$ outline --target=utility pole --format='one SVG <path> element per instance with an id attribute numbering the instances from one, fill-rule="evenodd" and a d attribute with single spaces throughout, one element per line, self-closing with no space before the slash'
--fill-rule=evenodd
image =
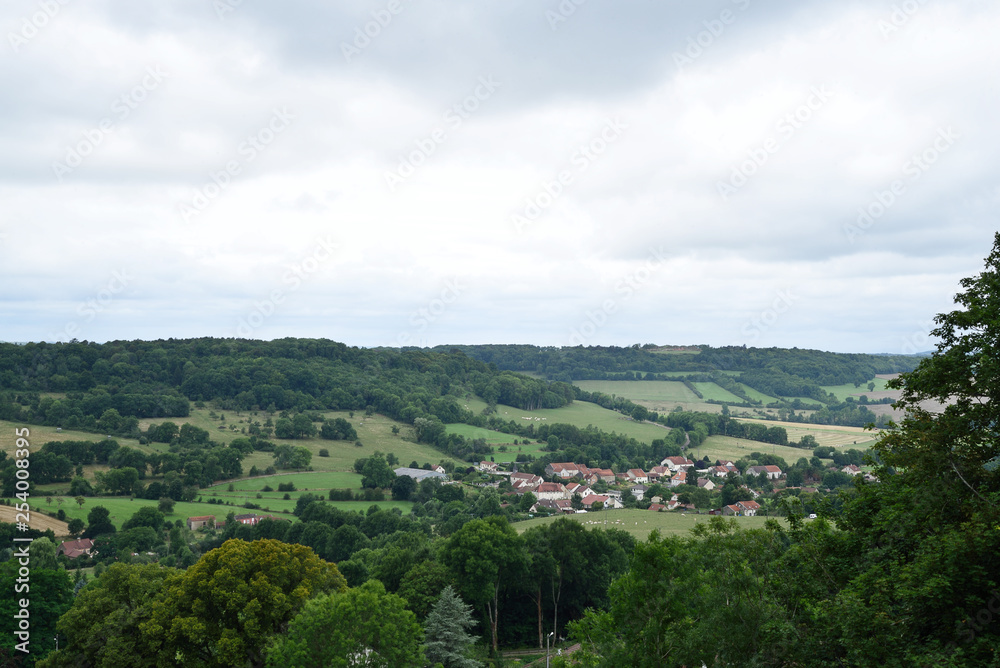
<path id="1" fill-rule="evenodd" d="M 546 668 L 549 668 L 550 665 L 549 660 L 549 654 L 550 640 L 554 635 L 555 631 L 549 633 L 546 637 Z"/>

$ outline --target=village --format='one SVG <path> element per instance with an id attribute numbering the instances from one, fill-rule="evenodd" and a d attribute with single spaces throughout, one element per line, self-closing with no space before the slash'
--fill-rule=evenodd
<path id="1" fill-rule="evenodd" d="M 476 468 L 488 479 L 479 486 L 496 488 L 508 497 L 522 498 L 529 493 L 536 499 L 527 511 L 532 514 L 574 514 L 629 507 L 645 508 L 654 512 L 678 510 L 728 516 L 756 516 L 764 510 L 759 500 L 766 495 L 777 496 L 785 492 L 815 494 L 820 487 L 788 486 L 786 473 L 777 465 L 750 465 L 741 470 L 737 463 L 729 460 L 718 460 L 708 468 L 696 469 L 694 461 L 682 456 L 669 456 L 648 471 L 636 468 L 620 472 L 573 463 L 550 463 L 545 466 L 544 476 L 518 471 L 515 463 L 510 471 L 493 461 L 481 461 Z M 710 493 L 733 481 L 759 481 L 767 484 L 743 483 L 737 485 L 733 502 L 707 508 L 692 501 L 690 491 L 697 489 Z M 854 463 L 835 468 L 840 473 L 850 476 L 863 475 L 870 480 L 875 480 Z M 718 498 L 718 494 L 708 497 L 703 493 L 701 498 Z"/>

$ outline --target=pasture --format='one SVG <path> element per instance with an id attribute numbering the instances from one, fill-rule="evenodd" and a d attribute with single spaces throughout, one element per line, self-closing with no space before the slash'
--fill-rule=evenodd
<path id="1" fill-rule="evenodd" d="M 489 445 L 494 447 L 494 452 L 490 456 L 497 462 L 514 462 L 518 454 L 532 455 L 537 458 L 542 454 L 543 443 L 531 442 L 525 445 L 523 437 L 460 423 L 446 424 L 446 433 L 453 433 L 461 435 L 469 439 L 484 439 Z M 502 452 L 497 448 L 504 447 L 506 451 Z M 515 440 L 520 441 L 516 445 L 512 442 Z"/>
<path id="2" fill-rule="evenodd" d="M 673 403 L 696 403 L 701 400 L 680 381 L 617 381 L 595 380 L 573 381 L 575 385 L 588 392 L 599 392 L 609 396 L 613 395 L 626 398 L 634 402 Z"/>
<path id="3" fill-rule="evenodd" d="M 883 392 L 887 391 L 886 385 L 887 379 L 885 378 L 875 377 L 857 387 L 852 383 L 832 386 L 822 386 L 822 389 L 835 395 L 840 401 L 844 401 L 850 396 L 857 398 L 862 395 L 866 395 L 870 398 L 876 397 L 887 396 Z M 874 383 L 875 387 L 873 391 L 868 390 L 869 383 Z"/>
<path id="4" fill-rule="evenodd" d="M 534 526 L 549 524 L 562 516 L 580 523 L 587 529 L 600 528 L 614 528 L 626 531 L 641 541 L 645 541 L 653 530 L 658 530 L 663 535 L 687 535 L 697 524 L 708 522 L 711 516 L 689 512 L 661 512 L 632 509 L 618 509 L 577 514 L 559 515 L 541 518 L 536 518 L 512 524 L 519 534 Z M 735 522 L 742 528 L 762 528 L 768 517 L 727 517 Z M 785 519 L 777 519 L 784 525 Z"/>
<path id="5" fill-rule="evenodd" d="M 252 513 L 260 515 L 271 514 L 294 522 L 297 518 L 291 514 L 300 492 L 292 493 L 292 500 L 282 500 L 282 493 L 267 494 L 268 498 L 256 499 L 254 494 L 219 493 L 218 499 L 225 501 L 232 501 L 234 505 L 205 503 L 204 499 L 211 498 L 207 493 L 202 495 L 203 502 L 177 502 L 172 513 L 165 517 L 170 522 L 195 516 L 213 515 L 222 521 L 230 511 L 236 514 Z M 63 503 L 58 505 L 55 497 L 51 505 L 45 504 L 45 498 L 36 496 L 29 499 L 33 510 L 40 509 L 54 513 L 60 508 L 66 512 L 67 520 L 78 518 L 86 522 L 88 513 L 96 506 L 103 506 L 109 510 L 112 523 L 118 528 L 140 508 L 144 506 L 157 507 L 158 501 L 124 497 L 86 497 L 82 507 L 71 497 L 62 497 Z M 382 508 L 398 508 L 407 515 L 412 507 L 412 502 L 392 501 L 327 501 L 332 507 L 364 513 L 372 504 Z M 30 526 L 44 530 L 42 523 L 57 520 L 34 511 Z M 248 509 L 240 506 L 245 500 L 260 505 L 260 509 Z"/>
<path id="6" fill-rule="evenodd" d="M 28 440 L 32 451 L 38 450 L 46 443 L 53 441 L 78 441 L 97 442 L 105 439 L 106 435 L 65 429 L 59 431 L 54 427 L 27 425 L 0 420 L 0 450 L 12 457 L 16 438 L 14 429 L 26 427 L 30 430 Z M 140 450 L 148 454 L 154 452 L 165 451 L 165 445 L 161 451 L 160 444 L 150 445 L 140 445 L 138 440 L 113 437 L 120 445 L 126 445 Z"/>
<path id="7" fill-rule="evenodd" d="M 591 425 L 608 432 L 615 432 L 636 438 L 638 441 L 648 443 L 655 439 L 663 439 L 669 430 L 663 426 L 646 423 L 637 422 L 617 412 L 603 408 L 590 402 L 574 401 L 571 405 L 556 409 L 541 409 L 533 411 L 526 411 L 508 406 L 498 405 L 497 410 L 501 418 L 518 422 L 535 424 L 536 429 L 543 424 L 565 423 L 584 428 Z"/>
<path id="8" fill-rule="evenodd" d="M 699 382 L 697 383 L 691 383 L 702 393 L 704 400 L 713 400 L 737 403 L 742 403 L 743 399 L 728 391 L 715 383 L 709 382 Z"/>
<path id="9" fill-rule="evenodd" d="M 793 464 L 801 457 L 811 458 L 812 450 L 803 449 L 784 446 L 719 435 L 709 436 L 699 447 L 689 449 L 684 453 L 688 457 L 694 459 L 706 458 L 713 462 L 718 459 L 736 461 L 743 457 L 749 457 L 752 452 L 758 452 L 775 455 L 784 458 L 789 464 Z M 775 423 L 766 423 L 772 425 Z"/>
<path id="10" fill-rule="evenodd" d="M 815 437 L 819 445 L 849 448 L 866 449 L 872 445 L 879 431 L 867 431 L 861 427 L 826 425 L 814 425 L 806 423 L 775 421 L 740 418 L 740 421 L 753 422 L 759 423 L 769 427 L 778 426 L 785 428 L 790 442 L 799 442 L 804 435 L 811 435 Z"/>

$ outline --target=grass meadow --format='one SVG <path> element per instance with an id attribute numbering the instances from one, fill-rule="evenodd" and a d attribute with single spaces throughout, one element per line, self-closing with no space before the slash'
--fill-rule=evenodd
<path id="1" fill-rule="evenodd" d="M 699 523 L 707 522 L 711 516 L 704 514 L 653 511 L 632 509 L 617 509 L 613 510 L 535 518 L 513 524 L 518 533 L 522 533 L 532 527 L 552 523 L 559 517 L 565 517 L 581 523 L 585 528 L 615 528 L 625 530 L 640 540 L 645 541 L 653 530 L 659 530 L 662 535 L 685 535 Z M 763 527 L 767 517 L 729 517 L 742 528 L 759 528 Z M 777 521 L 784 523 L 784 518 Z"/>

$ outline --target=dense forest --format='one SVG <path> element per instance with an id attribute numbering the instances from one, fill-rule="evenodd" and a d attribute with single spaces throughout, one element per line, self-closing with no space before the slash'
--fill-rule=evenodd
<path id="1" fill-rule="evenodd" d="M 668 372 L 708 373 L 714 371 L 738 371 L 751 380 L 747 384 L 766 393 L 801 397 L 799 389 L 782 385 L 795 379 L 811 381 L 812 385 L 835 385 L 866 382 L 877 374 L 889 374 L 913 370 L 920 359 L 913 356 L 849 354 L 797 349 L 698 346 L 696 350 L 677 350 L 649 344 L 620 347 L 582 346 L 562 348 L 499 344 L 495 345 L 459 345 L 435 348 L 439 351 L 458 349 L 476 359 L 495 364 L 499 369 L 534 373 L 548 379 L 569 382 L 576 380 L 647 380 L 662 379 L 656 375 Z"/>

